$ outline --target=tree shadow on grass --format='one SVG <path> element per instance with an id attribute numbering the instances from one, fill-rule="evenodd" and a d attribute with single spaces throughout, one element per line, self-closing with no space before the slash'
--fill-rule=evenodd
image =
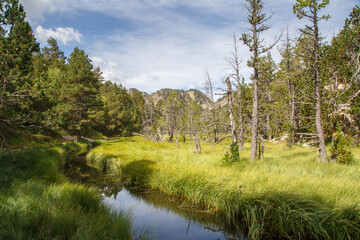
<path id="1" fill-rule="evenodd" d="M 282 192 L 267 192 L 259 195 L 250 195 L 244 198 L 239 202 L 235 195 L 229 202 L 228 207 L 229 211 L 226 215 L 228 221 L 236 226 L 240 224 L 243 229 L 248 233 L 249 239 L 359 239 L 360 233 L 358 230 L 360 227 L 359 207 L 355 206 L 351 206 L 339 208 L 315 199 L 295 194 L 290 194 Z"/>
<path id="2" fill-rule="evenodd" d="M 154 169 L 156 165 L 155 161 L 148 160 L 146 159 L 141 159 L 143 160 L 134 161 L 122 166 L 121 169 L 124 176 L 126 176 L 132 185 L 145 186 L 149 183 L 150 177 L 154 172 Z"/>

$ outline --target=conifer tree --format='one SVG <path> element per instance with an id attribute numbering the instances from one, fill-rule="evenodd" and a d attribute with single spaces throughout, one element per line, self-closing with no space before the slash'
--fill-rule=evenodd
<path id="1" fill-rule="evenodd" d="M 58 111 L 62 114 L 63 127 L 71 133 L 77 135 L 77 141 L 81 141 L 81 136 L 84 135 L 92 124 L 95 117 L 96 111 L 98 111 L 101 106 L 101 101 L 99 95 L 100 82 L 94 71 L 92 63 L 86 52 L 76 47 L 68 59 L 68 64 L 66 70 L 66 76 L 62 85 L 59 99 L 61 103 L 58 107 Z"/>
<path id="2" fill-rule="evenodd" d="M 248 17 L 247 19 L 250 25 L 249 29 L 250 33 L 242 34 L 241 40 L 249 49 L 252 54 L 251 60 L 248 61 L 248 66 L 253 69 L 253 74 L 251 78 L 253 85 L 253 95 L 252 114 L 251 135 L 252 133 L 251 142 L 251 161 L 255 160 L 257 155 L 258 131 L 258 112 L 259 104 L 258 95 L 259 73 L 259 57 L 264 53 L 268 51 L 277 43 L 278 39 L 272 45 L 267 47 L 263 45 L 263 39 L 259 38 L 259 35 L 271 27 L 265 23 L 268 19 L 269 20 L 263 12 L 264 5 L 262 0 L 246 0 L 247 4 L 248 3 L 246 7 L 249 13 Z"/>
<path id="3" fill-rule="evenodd" d="M 261 111 L 259 115 L 259 119 L 261 120 L 260 125 L 260 129 L 263 129 L 264 134 L 270 141 L 273 133 L 272 124 L 272 120 L 273 114 L 276 110 L 276 108 L 273 104 L 273 98 L 274 92 L 273 90 L 275 82 L 275 73 L 276 65 L 269 51 L 267 54 L 259 59 L 259 88 L 260 92 L 259 96 L 260 108 Z"/>
<path id="4" fill-rule="evenodd" d="M 288 145 L 290 149 L 295 143 L 295 138 L 294 134 L 297 128 L 296 119 L 297 98 L 296 97 L 296 62 L 295 57 L 294 48 L 291 43 L 288 30 L 287 29 L 286 39 L 285 43 L 280 51 L 282 58 L 280 62 L 279 67 L 277 74 L 277 77 L 279 81 L 277 87 L 283 87 L 284 90 L 283 93 L 286 97 L 287 103 L 284 104 L 288 106 L 288 117 L 287 119 L 289 123 L 288 130 L 289 134 Z"/>
<path id="5" fill-rule="evenodd" d="M 66 58 L 63 51 L 62 52 L 58 45 L 57 40 L 51 37 L 47 40 L 47 46 L 43 47 L 42 49 L 42 53 L 45 60 L 47 64 L 48 65 L 52 67 L 56 67 L 62 70 L 64 70 L 65 62 Z"/>
<path id="6" fill-rule="evenodd" d="M 328 159 L 326 151 L 325 140 L 323 129 L 322 119 L 321 112 L 321 86 L 322 88 L 321 80 L 320 63 L 321 65 L 320 53 L 321 35 L 320 37 L 319 24 L 320 20 L 324 19 L 326 20 L 331 16 L 327 15 L 319 16 L 319 11 L 328 5 L 329 0 L 297 0 L 293 8 L 294 12 L 299 19 L 306 18 L 311 22 L 311 26 L 306 25 L 306 28 L 301 30 L 302 33 L 309 38 L 308 43 L 311 45 L 306 48 L 310 53 L 310 64 L 312 72 L 312 78 L 315 90 L 315 124 L 318 138 L 319 142 L 319 157 L 323 163 L 328 163 Z"/>
<path id="7" fill-rule="evenodd" d="M 10 131 L 19 126 L 25 127 L 32 124 L 32 116 L 28 114 L 28 109 L 31 102 L 31 97 L 30 93 L 31 87 L 31 74 L 33 69 L 32 60 L 33 54 L 39 50 L 39 45 L 36 41 L 29 23 L 25 19 L 26 15 L 22 6 L 18 0 L 5 0 L 0 2 L 0 91 L 0 133 Z"/>
<path id="8" fill-rule="evenodd" d="M 104 123 L 107 136 L 130 136 L 134 132 L 139 132 L 141 129 L 141 118 L 140 112 L 138 108 L 134 103 L 130 95 L 125 88 L 120 85 L 106 81 L 100 88 L 100 94 L 104 102 L 105 121 Z"/>

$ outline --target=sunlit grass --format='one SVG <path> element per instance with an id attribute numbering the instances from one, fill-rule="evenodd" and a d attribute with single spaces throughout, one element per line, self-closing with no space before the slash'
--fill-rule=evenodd
<path id="1" fill-rule="evenodd" d="M 355 159 L 351 165 L 329 164 L 322 164 L 317 159 L 317 153 L 315 149 L 296 146 L 290 151 L 283 143 L 271 144 L 266 144 L 264 161 L 249 162 L 250 154 L 249 150 L 240 152 L 241 161 L 228 165 L 223 165 L 221 160 L 225 150 L 225 142 L 215 146 L 208 144 L 202 144 L 202 154 L 194 154 L 192 143 L 181 144 L 179 149 L 176 144 L 165 143 L 161 144 L 143 140 L 139 138 L 130 138 L 106 143 L 96 148 L 87 156 L 88 162 L 100 169 L 104 169 L 114 177 L 126 177 L 130 183 L 158 189 L 166 193 L 180 197 L 184 197 L 193 202 L 202 204 L 211 209 L 224 213 L 229 221 L 235 221 L 247 227 L 250 237 L 255 238 L 268 234 L 291 239 L 302 239 L 311 238 L 318 239 L 353 239 L 360 238 L 360 213 L 359 209 L 360 193 L 360 149 L 352 149 Z M 250 145 L 245 145 L 248 150 Z"/>
<path id="2" fill-rule="evenodd" d="M 82 239 L 133 239 L 130 217 L 121 212 L 112 212 L 101 203 L 101 195 L 96 189 L 74 184 L 70 184 L 58 169 L 66 163 L 73 155 L 85 153 L 88 145 L 84 143 L 69 143 L 65 145 L 58 145 L 54 147 L 41 147 L 29 148 L 24 151 L 15 153 L 16 163 L 8 154 L 3 154 L 1 159 L 0 176 L 0 239 Z"/>

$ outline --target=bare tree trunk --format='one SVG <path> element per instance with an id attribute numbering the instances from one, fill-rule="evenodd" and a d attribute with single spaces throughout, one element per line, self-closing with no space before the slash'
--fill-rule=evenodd
<path id="1" fill-rule="evenodd" d="M 230 120 L 231 132 L 232 138 L 232 142 L 235 144 L 237 144 L 236 128 L 235 123 L 234 115 L 233 111 L 232 94 L 232 90 L 230 80 L 228 77 L 226 80 L 228 90 L 227 90 L 228 108 Z"/>
<path id="2" fill-rule="evenodd" d="M 258 87 L 257 80 L 254 79 L 253 84 L 253 96 L 252 115 L 252 123 L 251 132 L 252 136 L 251 141 L 251 161 L 254 161 L 256 158 L 256 151 L 257 139 L 258 119 L 258 93 L 257 95 Z"/>
<path id="3" fill-rule="evenodd" d="M 296 123 L 295 114 L 296 114 L 295 109 L 295 86 L 291 76 L 290 77 L 291 67 L 291 56 L 292 52 L 291 51 L 291 47 L 288 28 L 287 30 L 285 48 L 283 53 L 286 60 L 285 64 L 286 71 L 286 75 L 288 87 L 288 92 L 289 100 L 288 104 L 289 110 L 290 127 L 289 132 L 289 138 L 288 145 L 290 149 L 295 144 L 295 140 L 294 131 Z"/>
<path id="4" fill-rule="evenodd" d="M 251 132 L 252 136 L 251 141 L 251 157 L 250 161 L 253 162 L 256 158 L 257 154 L 256 152 L 256 148 L 258 140 L 258 133 L 257 135 L 258 127 L 258 70 L 256 65 L 254 64 L 254 69 L 253 88 L 253 95 L 252 114 L 252 119 Z M 257 52 L 256 54 L 256 59 L 257 57 Z"/>
<path id="5" fill-rule="evenodd" d="M 267 134 L 268 140 L 271 140 L 272 139 L 271 132 L 270 116 L 270 113 L 267 113 L 266 116 L 266 122 Z"/>
<path id="6" fill-rule="evenodd" d="M 213 143 L 217 142 L 217 133 L 218 131 L 216 121 L 216 113 L 214 97 L 213 88 L 213 83 L 208 72 L 209 71 L 205 71 L 206 79 L 204 86 L 208 97 L 210 98 L 211 102 L 211 108 L 210 112 L 212 113 L 213 133 Z"/>
<path id="7" fill-rule="evenodd" d="M 248 17 L 248 21 L 251 27 L 249 34 L 243 34 L 241 38 L 240 38 L 243 42 L 249 49 L 252 53 L 252 57 L 247 66 L 251 66 L 253 70 L 253 74 L 252 78 L 253 84 L 253 93 L 252 116 L 252 121 L 251 132 L 252 136 L 251 141 L 251 162 L 255 161 L 257 154 L 257 145 L 258 139 L 257 135 L 258 129 L 258 93 L 259 71 L 258 67 L 260 55 L 267 52 L 273 48 L 279 40 L 280 38 L 279 36 L 272 45 L 266 46 L 262 44 L 263 39 L 259 38 L 260 33 L 264 32 L 271 27 L 264 23 L 272 17 L 268 18 L 262 11 L 264 5 L 262 0 L 247 0 L 247 4 L 246 7 L 249 13 Z"/>
<path id="8" fill-rule="evenodd" d="M 319 61 L 320 50 L 319 43 L 320 41 L 317 18 L 318 19 L 317 15 L 317 11 L 314 11 L 314 24 L 315 42 L 314 40 L 315 48 L 314 47 L 315 52 L 314 75 L 315 84 L 316 104 L 315 103 L 316 112 L 315 123 L 318 136 L 319 140 L 319 156 L 321 160 L 324 164 L 329 162 L 327 156 L 326 150 L 325 141 L 323 130 L 321 119 L 321 92 L 320 94 L 321 88 L 320 67 L 320 59 Z"/>
<path id="9" fill-rule="evenodd" d="M 159 142 L 157 143 L 162 142 L 161 137 L 160 129 L 158 127 L 152 139 L 154 143 L 155 142 Z"/>
<path id="10" fill-rule="evenodd" d="M 76 137 L 76 141 L 79 142 L 82 140 L 82 139 L 80 131 L 77 131 Z"/>
<path id="11" fill-rule="evenodd" d="M 194 133 L 194 141 L 196 153 L 201 153 L 201 147 L 199 138 L 198 133 Z"/>
<path id="12" fill-rule="evenodd" d="M 310 46 L 306 49 L 312 54 L 310 59 L 314 61 L 311 69 L 313 72 L 313 78 L 315 90 L 315 125 L 319 142 L 319 156 L 320 160 L 324 163 L 328 163 L 329 161 L 327 157 L 325 142 L 321 118 L 321 85 L 320 66 L 321 62 L 320 57 L 320 45 L 321 39 L 319 31 L 318 24 L 321 19 L 328 19 L 328 16 L 318 16 L 319 11 L 329 3 L 324 1 L 319 5 L 315 0 L 315 5 L 313 1 L 305 1 L 300 4 L 294 5 L 293 9 L 298 18 L 300 19 L 304 17 L 308 18 L 313 25 L 312 26 L 306 25 L 306 29 L 301 29 L 301 32 L 310 38 L 309 44 Z"/>
<path id="13" fill-rule="evenodd" d="M 175 139 L 177 144 L 177 148 L 179 148 L 179 144 L 178 137 L 175 138 L 177 139 Z"/>
<path id="14" fill-rule="evenodd" d="M 294 133 L 296 123 L 295 120 L 295 95 L 294 86 L 291 80 L 289 80 L 289 87 L 291 96 L 289 101 L 290 109 L 290 125 L 291 123 L 290 130 L 290 138 L 289 143 L 291 147 L 295 144 L 295 140 Z"/>
<path id="15" fill-rule="evenodd" d="M 232 57 L 226 59 L 228 63 L 232 68 L 234 72 L 233 76 L 236 80 L 237 84 L 237 93 L 238 108 L 239 132 L 238 141 L 239 147 L 243 149 L 244 147 L 244 143 L 243 136 L 244 132 L 243 121 L 243 116 L 242 95 L 241 85 L 240 66 L 240 61 L 238 57 L 238 47 L 237 38 L 234 32 L 233 35 L 233 44 L 234 52 L 232 53 Z"/>
<path id="16" fill-rule="evenodd" d="M 174 133 L 175 132 L 171 131 L 167 134 L 169 134 L 168 142 L 173 142 L 173 139 Z"/>

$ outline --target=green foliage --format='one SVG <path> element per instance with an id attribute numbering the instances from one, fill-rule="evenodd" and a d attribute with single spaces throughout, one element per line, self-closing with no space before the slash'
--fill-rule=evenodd
<path id="1" fill-rule="evenodd" d="M 295 15 L 296 14 L 299 19 L 302 19 L 304 17 L 308 17 L 310 16 L 309 13 L 314 10 L 309 10 L 311 9 L 316 9 L 316 11 L 321 9 L 325 7 L 329 4 L 329 0 L 296 0 L 296 2 L 293 7 L 293 11 Z M 325 16 L 321 16 L 320 19 L 324 19 L 326 20 L 330 18 L 330 16 L 328 15 L 323 15 Z M 309 9 L 308 11 L 307 9 L 308 7 Z"/>
<path id="2" fill-rule="evenodd" d="M 31 124 L 34 116 L 28 113 L 31 102 L 30 96 L 31 84 L 30 77 L 32 70 L 32 55 L 39 50 L 39 45 L 36 41 L 29 23 L 25 19 L 25 12 L 18 0 L 7 0 L 1 1 L 0 10 L 0 99 L 0 130 L 2 133 L 11 130 L 17 126 Z"/>
<path id="3" fill-rule="evenodd" d="M 69 154 L 80 154 L 88 149 L 86 144 L 70 143 L 63 145 L 58 145 L 54 147 L 42 147 L 30 148 L 16 154 L 16 163 L 6 154 L 2 154 L 0 172 L 0 239 L 100 239 L 132 239 L 132 231 L 129 217 L 122 212 L 112 212 L 101 203 L 101 196 L 96 189 L 69 183 L 58 170 L 60 166 L 64 166 Z"/>
<path id="4" fill-rule="evenodd" d="M 351 106 L 350 113 L 353 119 L 355 126 L 357 126 L 357 137 L 359 141 L 360 139 L 360 120 L 360 98 L 359 96 L 355 98 L 354 98 L 351 104 Z"/>
<path id="5" fill-rule="evenodd" d="M 131 227 L 129 218 L 123 212 L 115 213 L 109 213 L 108 209 L 100 204 L 101 198 L 97 190 L 74 184 L 64 183 L 59 183 L 51 185 L 45 181 L 30 179 L 31 180 L 15 184 L 8 192 L 1 191 L 0 210 L 0 216 L 2 220 L 0 223 L 0 239 L 92 239 L 131 239 Z"/>
<path id="6" fill-rule="evenodd" d="M 186 140 L 186 134 L 185 136 L 184 132 L 182 128 L 181 130 L 178 137 L 178 141 L 180 142 L 184 142 L 185 144 Z"/>
<path id="7" fill-rule="evenodd" d="M 52 68 L 64 69 L 66 56 L 65 58 L 64 53 L 64 52 L 60 50 L 60 49 L 57 43 L 57 40 L 51 37 L 50 37 L 47 42 L 47 45 L 49 46 L 45 46 L 42 50 L 42 53 L 45 60 L 47 64 L 48 65 Z"/>
<path id="8" fill-rule="evenodd" d="M 358 204 L 358 193 L 360 176 L 359 171 L 360 157 L 360 148 L 354 149 L 354 161 L 352 165 L 334 164 L 325 165 L 315 161 L 317 153 L 308 148 L 303 148 L 295 145 L 292 150 L 286 149 L 285 145 L 281 143 L 276 144 L 266 143 L 267 153 L 262 161 L 251 163 L 244 161 L 239 161 L 229 165 L 223 165 L 220 160 L 223 156 L 223 149 L 228 142 L 222 142 L 215 146 L 205 142 L 202 146 L 202 154 L 196 154 L 189 151 L 192 143 L 188 142 L 180 145 L 179 150 L 175 144 L 167 143 L 160 144 L 142 140 L 138 138 L 129 138 L 109 141 L 91 151 L 89 155 L 100 154 L 113 156 L 107 165 L 114 169 L 112 173 L 118 172 L 118 178 L 126 177 L 129 182 L 138 184 L 142 187 L 150 187 L 180 198 L 185 198 L 195 204 L 198 203 L 217 213 L 229 222 L 244 227 L 249 239 L 360 239 L 360 210 Z M 242 151 L 242 158 L 249 159 L 250 151 Z M 248 150 L 250 145 L 246 142 L 245 146 Z"/>
<path id="9" fill-rule="evenodd" d="M 347 149 L 350 144 L 350 143 L 349 139 L 347 139 L 342 130 L 340 125 L 337 125 L 337 131 L 333 134 L 333 138 L 331 148 L 330 147 L 331 157 L 332 161 L 340 163 L 345 164 L 351 163 L 353 161 L 353 157 L 350 151 L 348 150 Z"/>
<path id="10" fill-rule="evenodd" d="M 103 126 L 105 127 L 105 131 L 106 135 L 111 136 L 131 136 L 132 133 L 141 131 L 141 115 L 139 110 L 139 106 L 135 105 L 130 94 L 127 91 L 127 90 L 120 85 L 106 81 L 100 88 L 100 94 L 102 99 L 104 103 L 104 121 Z M 141 97 L 137 95 L 137 98 Z"/>
<path id="11" fill-rule="evenodd" d="M 230 151 L 226 151 L 225 149 L 225 154 L 223 158 L 222 157 L 222 162 L 223 164 L 227 164 L 239 161 L 240 159 L 239 151 L 239 147 L 238 147 L 237 143 L 232 142 L 229 148 L 230 148 Z"/>
<path id="12" fill-rule="evenodd" d="M 62 127 L 79 137 L 86 134 L 91 126 L 95 124 L 97 114 L 101 107 L 101 100 L 99 95 L 100 81 L 93 68 L 91 60 L 85 52 L 76 47 L 68 59 L 68 63 L 66 72 L 66 76 L 62 85 L 60 93 L 60 103 L 57 108 L 58 112 L 61 114 L 62 120 Z"/>

